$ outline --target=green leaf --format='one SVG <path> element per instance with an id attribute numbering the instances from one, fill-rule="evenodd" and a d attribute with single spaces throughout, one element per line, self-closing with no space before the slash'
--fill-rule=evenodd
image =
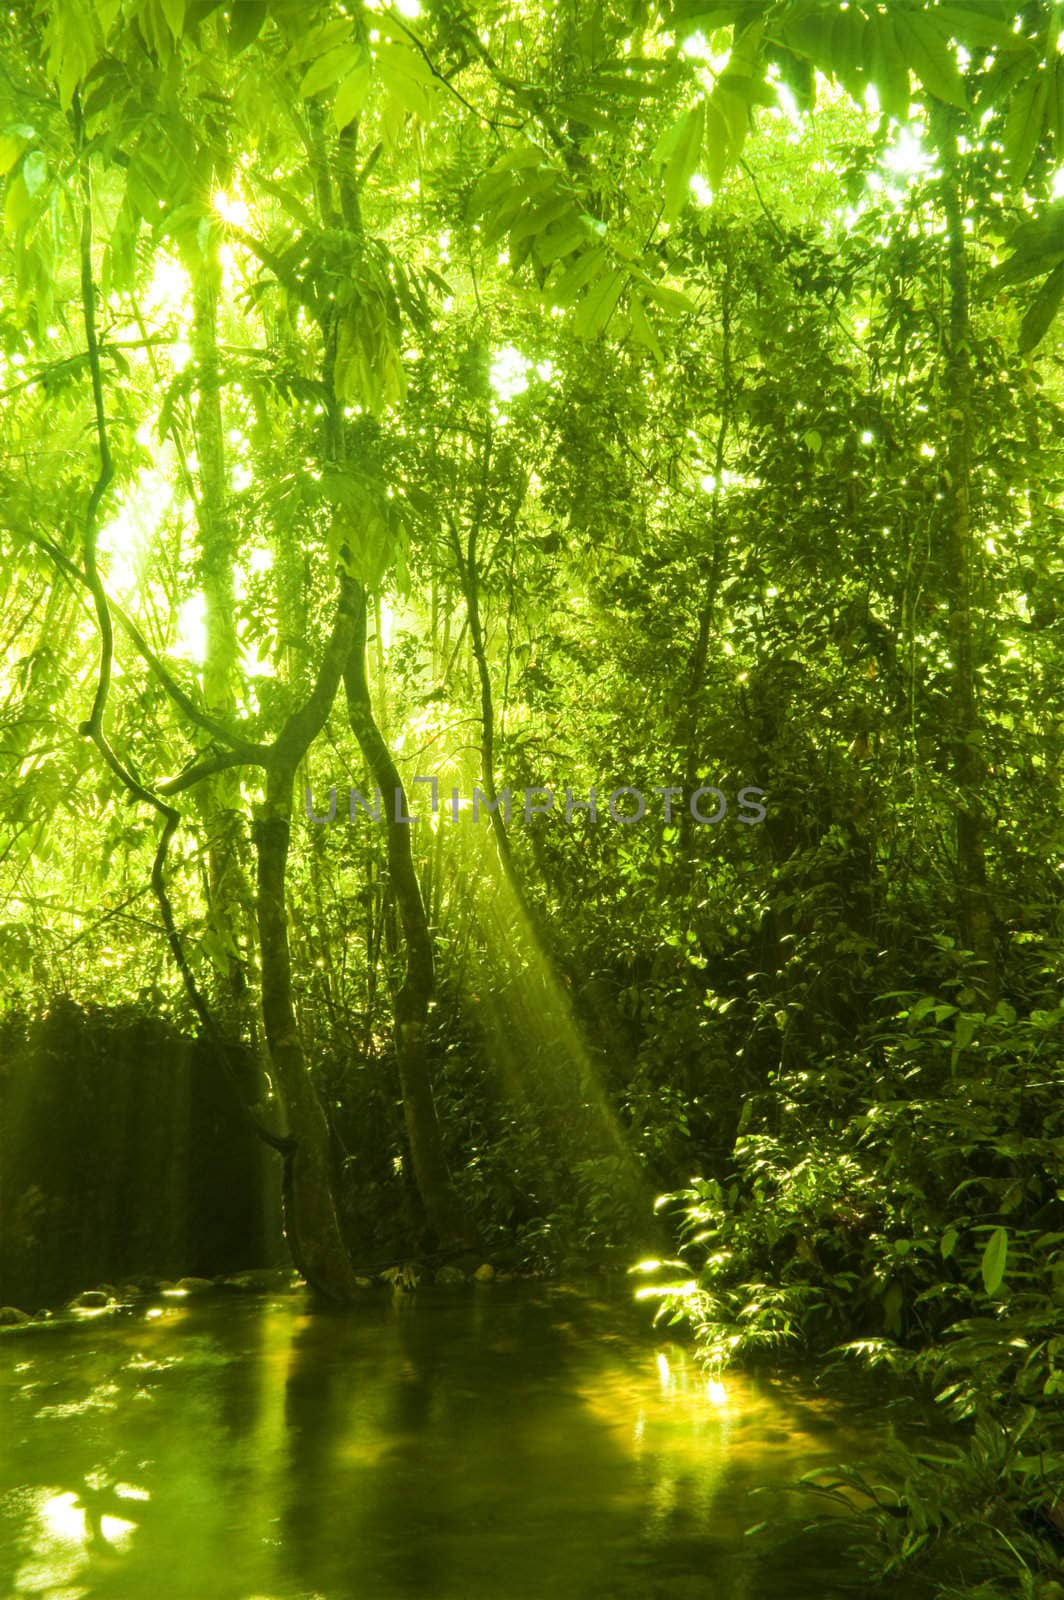
<path id="1" fill-rule="evenodd" d="M 579 219 L 564 221 L 558 226 L 553 228 L 535 241 L 535 253 L 541 264 L 547 266 L 559 259 L 570 254 L 587 240 L 587 225 Z"/>
<path id="2" fill-rule="evenodd" d="M 632 333 L 639 343 L 650 352 L 659 368 L 665 366 L 664 354 L 659 340 L 648 318 L 641 297 L 633 289 L 629 302 L 629 316 Z"/>
<path id="3" fill-rule="evenodd" d="M 816 429 L 809 429 L 803 435 L 803 441 L 807 447 L 811 450 L 814 455 L 819 454 L 822 447 L 822 436 Z"/>
<path id="4" fill-rule="evenodd" d="M 1064 258 L 1064 201 L 1056 200 L 1037 216 L 1017 229 L 1009 241 L 1011 257 L 987 275 L 987 287 L 992 290 L 1002 285 L 1019 283 L 1041 275 L 1048 271 Z"/>
<path id="5" fill-rule="evenodd" d="M 962 6 L 942 5 L 936 8 L 936 20 L 965 46 L 977 45 L 999 51 L 1029 49 L 1029 43 L 1022 35 L 1015 32 L 1007 20 L 998 20 L 984 12 L 976 11 Z"/>
<path id="6" fill-rule="evenodd" d="M 1064 298 L 1064 263 L 1060 263 L 1049 276 L 1023 318 L 1018 343 L 1020 354 L 1027 354 L 1037 347 L 1048 331 Z"/>
<path id="7" fill-rule="evenodd" d="M 574 327 L 579 337 L 586 339 L 594 338 L 604 329 L 617 303 L 624 281 L 624 272 L 614 268 L 591 287 L 575 313 Z"/>
<path id="8" fill-rule="evenodd" d="M 562 218 L 575 212 L 574 202 L 569 195 L 554 195 L 538 206 L 525 206 L 510 231 L 511 250 L 526 239 L 535 239 Z"/>
<path id="9" fill-rule="evenodd" d="M 839 11 L 833 20 L 830 39 L 829 68 L 852 98 L 859 103 L 863 100 L 869 56 L 869 44 L 866 38 L 866 18 L 854 8 Z"/>
<path id="10" fill-rule="evenodd" d="M 309 98 L 329 87 L 339 79 L 354 71 L 359 64 L 361 52 L 355 44 L 345 44 L 328 51 L 311 64 L 301 80 L 298 92 L 301 98 Z"/>
<path id="11" fill-rule="evenodd" d="M 1049 74 L 1043 66 L 1038 71 L 1023 79 L 1014 92 L 1008 109 L 1003 140 L 1006 159 L 1009 165 L 1011 182 L 1015 186 L 1021 185 L 1029 170 L 1042 133 L 1049 86 Z"/>
<path id="12" fill-rule="evenodd" d="M 4 208 L 4 224 L 9 236 L 16 235 L 31 216 L 33 208 L 21 172 L 8 182 Z"/>
<path id="13" fill-rule="evenodd" d="M 366 58 L 342 80 L 337 90 L 333 110 L 333 118 L 337 131 L 341 130 L 360 116 L 367 98 L 372 79 L 372 63 Z"/>
<path id="14" fill-rule="evenodd" d="M 606 246 L 598 245 L 584 252 L 547 291 L 549 300 L 556 306 L 563 307 L 573 304 L 580 292 L 597 274 L 607 259 Z"/>
<path id="15" fill-rule="evenodd" d="M 47 180 L 48 168 L 47 158 L 41 151 L 35 151 L 27 155 L 22 167 L 22 177 L 28 194 L 31 198 L 37 194 Z"/>
<path id="16" fill-rule="evenodd" d="M 908 1014 L 909 1026 L 919 1021 L 934 1009 L 936 1003 L 934 997 L 925 995 L 919 998 Z"/>
<path id="17" fill-rule="evenodd" d="M 700 100 L 681 115 L 677 127 L 677 136 L 666 166 L 665 177 L 665 215 L 670 218 L 677 217 L 690 197 L 690 181 L 696 171 L 701 153 L 706 121 L 705 102 Z"/>
<path id="18" fill-rule="evenodd" d="M 983 1282 L 986 1294 L 991 1297 L 996 1294 L 1004 1279 L 1007 1265 L 1008 1243 L 1008 1231 L 999 1226 L 992 1233 L 983 1252 L 981 1267 Z"/>
<path id="19" fill-rule="evenodd" d="M 898 12 L 895 20 L 900 38 L 912 67 L 923 86 L 935 97 L 959 109 L 967 109 L 967 99 L 963 82 L 946 34 L 939 29 L 929 13 L 914 11 Z"/>
<path id="20" fill-rule="evenodd" d="M 265 0 L 239 0 L 231 6 L 227 43 L 228 54 L 232 58 L 238 55 L 253 42 L 260 32 L 266 19 L 268 7 Z"/>
<path id="21" fill-rule="evenodd" d="M 810 62 L 783 46 L 775 46 L 769 50 L 769 59 L 779 67 L 781 82 L 790 91 L 799 112 L 810 113 L 815 107 L 815 74 Z"/>
<path id="22" fill-rule="evenodd" d="M 160 0 L 162 11 L 175 41 L 180 38 L 183 30 L 185 18 L 185 0 Z"/>
<path id="23" fill-rule="evenodd" d="M 955 1249 L 959 1236 L 958 1230 L 951 1226 L 946 1229 L 942 1236 L 940 1243 L 940 1253 L 943 1260 L 949 1259 Z"/>
<path id="24" fill-rule="evenodd" d="M 662 308 L 675 314 L 684 314 L 694 312 L 697 308 L 693 300 L 685 293 L 663 284 L 648 282 L 646 292 Z"/>
<path id="25" fill-rule="evenodd" d="M 11 132 L 6 132 L 0 136 L 0 176 L 6 175 L 17 162 L 23 150 L 23 141 Z"/>
<path id="26" fill-rule="evenodd" d="M 870 52 L 870 77 L 876 89 L 881 109 L 885 114 L 899 122 L 906 122 L 909 116 L 910 98 L 909 65 L 897 35 L 893 19 L 889 13 L 880 11 L 872 14 L 868 21 Z"/>

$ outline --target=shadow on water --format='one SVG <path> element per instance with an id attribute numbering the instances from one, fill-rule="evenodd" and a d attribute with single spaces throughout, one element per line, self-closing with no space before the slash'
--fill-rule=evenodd
<path id="1" fill-rule="evenodd" d="M 12 1335 L 0 1344 L 0 1594 L 58 1600 L 532 1600 L 551 1593 L 563 1600 L 825 1600 L 842 1580 L 829 1548 L 806 1544 L 800 1561 L 743 1534 L 756 1521 L 802 1517 L 804 1507 L 783 1495 L 782 1486 L 815 1465 L 872 1454 L 885 1426 L 866 1406 L 798 1384 L 735 1377 L 709 1384 L 682 1349 L 656 1339 L 630 1304 L 570 1288 L 513 1284 L 478 1291 L 434 1289 L 396 1298 L 382 1294 L 347 1314 L 312 1311 L 299 1293 L 267 1300 L 188 1300 L 133 1313 L 122 1321 Z M 782 1492 L 751 1500 L 750 1489 L 767 1483 Z"/>

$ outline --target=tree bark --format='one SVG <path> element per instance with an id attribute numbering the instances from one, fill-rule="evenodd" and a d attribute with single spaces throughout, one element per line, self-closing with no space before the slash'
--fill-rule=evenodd
<path id="1" fill-rule="evenodd" d="M 477 1230 L 457 1197 L 448 1167 L 431 1084 L 427 1048 L 428 1009 L 434 990 L 434 964 L 432 942 L 411 848 L 411 825 L 396 819 L 408 816 L 407 799 L 397 768 L 374 719 L 366 673 L 366 597 L 360 587 L 354 640 L 343 672 L 350 723 L 383 804 L 390 874 L 406 949 L 406 972 L 395 998 L 395 1041 L 406 1129 L 414 1175 L 429 1223 L 443 1248 L 477 1246 Z"/>
<path id="2" fill-rule="evenodd" d="M 276 1085 L 293 1145 L 286 1157 L 284 1194 L 285 1226 L 294 1260 L 312 1288 L 329 1299 L 348 1304 L 357 1294 L 355 1276 L 342 1239 L 333 1194 L 329 1126 L 312 1080 L 298 1030 L 293 994 L 285 895 L 293 785 L 297 766 L 323 725 L 338 689 L 344 661 L 350 653 L 357 620 L 354 584 L 342 577 L 336 618 L 315 685 L 305 704 L 288 719 L 268 758 L 265 801 L 258 807 L 253 832 L 257 855 L 257 909 L 262 971 L 263 1020 Z"/>

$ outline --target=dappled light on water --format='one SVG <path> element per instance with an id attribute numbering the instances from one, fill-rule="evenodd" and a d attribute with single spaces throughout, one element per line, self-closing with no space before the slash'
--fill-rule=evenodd
<path id="1" fill-rule="evenodd" d="M 572 1288 L 514 1283 L 480 1291 L 435 1289 L 396 1299 L 381 1292 L 348 1314 L 313 1313 L 300 1293 L 259 1302 L 190 1299 L 178 1313 L 16 1333 L 0 1344 L 0 1405 L 8 1422 L 0 1446 L 0 1568 L 13 1574 L 13 1596 L 46 1600 L 289 1600 L 357 1594 L 371 1600 L 536 1600 L 549 1591 L 573 1600 L 748 1600 L 771 1593 L 794 1600 L 831 1593 L 815 1563 L 793 1564 L 743 1533 L 766 1512 L 748 1491 L 766 1482 L 781 1525 L 802 1514 L 778 1490 L 808 1467 L 870 1453 L 877 1431 L 858 1408 L 789 1386 L 736 1376 L 707 1380 L 683 1346 L 658 1341 L 628 1299 L 601 1298 Z"/>

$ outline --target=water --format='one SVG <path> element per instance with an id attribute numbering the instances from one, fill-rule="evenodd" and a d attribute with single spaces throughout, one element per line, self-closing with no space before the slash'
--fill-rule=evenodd
<path id="1" fill-rule="evenodd" d="M 81 1325 L 7 1334 L 0 1342 L 0 1595 L 51 1600 L 625 1600 L 825 1600 L 844 1575 L 823 1546 L 785 1553 L 743 1533 L 754 1522 L 802 1522 L 812 1509 L 782 1492 L 782 1485 L 816 1465 L 869 1456 L 885 1425 L 863 1404 L 803 1384 L 731 1376 L 710 1386 L 682 1349 L 649 1330 L 646 1312 L 584 1289 L 514 1283 L 395 1297 L 385 1290 L 347 1314 L 314 1311 L 303 1294 L 187 1299 Z"/>

